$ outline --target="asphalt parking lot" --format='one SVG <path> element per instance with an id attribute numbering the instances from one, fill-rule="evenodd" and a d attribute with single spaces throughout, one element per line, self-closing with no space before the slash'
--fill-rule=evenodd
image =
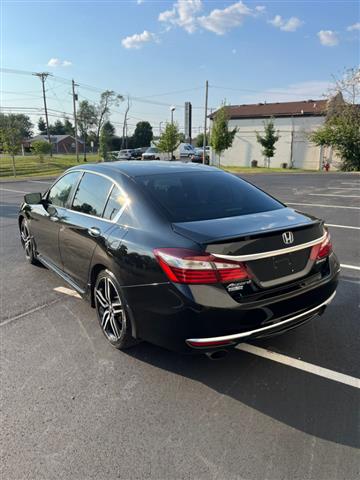
<path id="1" fill-rule="evenodd" d="M 113 349 L 106 341 L 98 326 L 94 310 L 78 297 L 54 274 L 44 268 L 31 266 L 26 263 L 19 239 L 17 224 L 17 210 L 25 192 L 45 191 L 49 185 L 49 180 L 9 182 L 0 182 L 1 216 L 1 403 L 2 407 L 1 432 L 2 451 L 1 478 L 9 480 L 32 479 L 222 479 L 267 479 L 348 480 L 360 478 L 360 362 L 359 358 L 360 242 L 360 174 L 260 174 L 243 176 L 294 208 L 325 218 L 342 267 L 337 295 L 324 315 L 287 334 L 240 347 L 221 361 L 211 361 L 205 357 L 186 357 L 143 343 L 124 353 Z"/>

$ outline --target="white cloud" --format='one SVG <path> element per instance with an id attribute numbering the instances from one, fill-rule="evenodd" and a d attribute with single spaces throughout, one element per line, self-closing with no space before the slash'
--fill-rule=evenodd
<path id="1" fill-rule="evenodd" d="M 356 23 L 347 27 L 347 31 L 354 31 L 359 30 L 360 32 L 360 22 Z"/>
<path id="2" fill-rule="evenodd" d="M 275 17 L 271 20 L 268 22 L 271 24 L 275 27 L 281 29 L 282 31 L 293 32 L 297 30 L 304 22 L 298 18 L 296 17 L 290 17 L 288 20 L 284 19 L 279 15 L 275 15 Z"/>
<path id="3" fill-rule="evenodd" d="M 174 4 L 172 9 L 164 11 L 160 13 L 158 19 L 159 21 L 183 28 L 189 33 L 193 33 L 197 29 L 196 23 L 197 19 L 196 14 L 201 11 L 202 7 L 202 0 L 178 0 Z"/>
<path id="4" fill-rule="evenodd" d="M 260 13 L 265 12 L 266 8 L 265 6 L 257 6 L 256 5 L 255 10 Z"/>
<path id="5" fill-rule="evenodd" d="M 144 0 L 137 0 L 136 4 L 137 3 L 138 5 L 142 5 L 140 4 L 144 3 Z"/>
<path id="6" fill-rule="evenodd" d="M 339 44 L 339 39 L 337 33 L 331 30 L 322 30 L 317 33 L 317 35 L 319 38 L 320 42 L 323 46 L 327 46 L 330 47 L 335 46 Z"/>
<path id="7" fill-rule="evenodd" d="M 212 10 L 208 16 L 203 16 L 198 18 L 199 23 L 202 27 L 219 35 L 223 35 L 228 31 L 242 24 L 244 17 L 252 14 L 252 10 L 247 7 L 242 1 L 239 1 L 223 9 L 216 9 Z"/>
<path id="8" fill-rule="evenodd" d="M 258 93 L 243 95 L 244 102 L 249 103 L 256 103 L 265 101 L 269 103 L 274 102 L 299 101 L 310 99 L 318 100 L 323 98 L 333 86 L 332 82 L 317 80 L 312 81 L 308 81 L 291 84 L 280 88 L 270 88 Z"/>
<path id="9" fill-rule="evenodd" d="M 146 30 L 144 30 L 144 32 L 140 34 L 136 34 L 129 36 L 125 37 L 121 42 L 124 48 L 129 49 L 138 49 L 142 48 L 144 44 L 152 42 L 157 42 L 157 38 L 156 35 Z"/>
<path id="10" fill-rule="evenodd" d="M 72 65 L 72 62 L 67 60 L 63 60 L 63 61 L 58 58 L 52 58 L 48 61 L 47 65 L 50 67 L 55 67 L 53 68 L 60 67 L 68 67 Z"/>

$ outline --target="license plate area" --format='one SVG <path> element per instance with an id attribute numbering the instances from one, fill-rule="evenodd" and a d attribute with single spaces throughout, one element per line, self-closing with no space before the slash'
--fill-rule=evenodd
<path id="1" fill-rule="evenodd" d="M 310 254 L 310 250 L 309 248 L 286 254 L 270 257 L 249 262 L 247 264 L 256 279 L 259 283 L 270 282 L 299 273 L 303 271 L 305 276 Z"/>

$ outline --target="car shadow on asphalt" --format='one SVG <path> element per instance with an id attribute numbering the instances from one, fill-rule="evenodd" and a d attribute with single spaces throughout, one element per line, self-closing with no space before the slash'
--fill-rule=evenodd
<path id="1" fill-rule="evenodd" d="M 127 354 L 139 360 L 160 368 L 202 383 L 210 388 L 293 428 L 319 438 L 353 447 L 360 447 L 358 422 L 359 400 L 358 390 L 340 383 L 332 381 L 237 350 L 231 350 L 225 358 L 215 361 L 208 359 L 205 355 L 195 356 L 180 355 L 144 342 L 126 351 Z M 259 340 L 256 345 L 263 346 Z"/>

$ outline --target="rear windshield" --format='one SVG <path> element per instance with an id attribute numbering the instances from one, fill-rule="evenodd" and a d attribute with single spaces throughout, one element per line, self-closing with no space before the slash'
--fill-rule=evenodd
<path id="1" fill-rule="evenodd" d="M 176 172 L 167 174 L 159 174 L 135 177 L 136 179 L 162 208 L 171 222 L 181 222 L 196 221 L 230 217 L 251 214 L 285 208 L 282 204 L 250 184 L 233 175 L 222 172 Z"/>
<path id="2" fill-rule="evenodd" d="M 156 153 L 158 152 L 157 148 L 151 147 L 152 148 L 148 148 L 146 152 L 147 153 Z"/>

